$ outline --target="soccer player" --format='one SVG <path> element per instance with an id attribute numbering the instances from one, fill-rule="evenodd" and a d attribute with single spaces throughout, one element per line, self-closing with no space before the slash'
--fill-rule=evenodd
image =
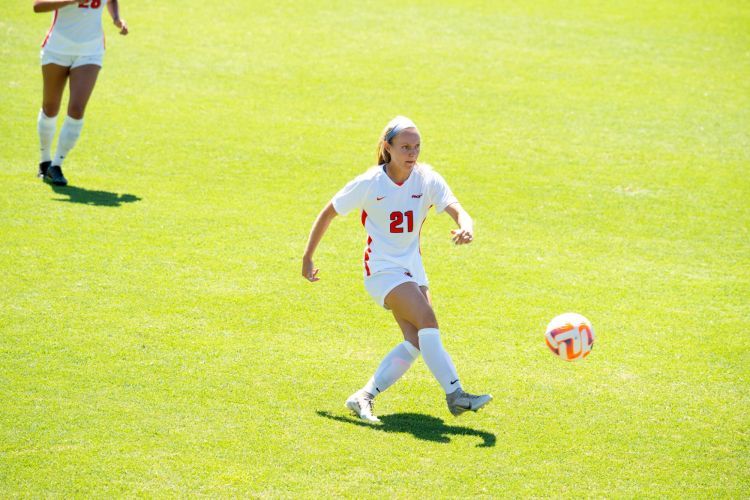
<path id="1" fill-rule="evenodd" d="M 313 224 L 302 263 L 302 276 L 312 282 L 320 280 L 313 262 L 313 254 L 332 220 L 339 214 L 344 215 L 355 209 L 361 210 L 361 220 L 368 235 L 363 260 L 364 281 L 366 290 L 379 305 L 390 310 L 403 333 L 404 340 L 387 354 L 365 386 L 347 399 L 346 406 L 361 419 L 376 422 L 380 420 L 373 414 L 373 399 L 401 378 L 421 352 L 429 369 L 445 391 L 448 408 L 455 417 L 468 410 L 477 411 L 491 401 L 492 395 L 473 395 L 464 391 L 451 358 L 444 348 L 432 305 L 419 245 L 419 234 L 430 207 L 435 206 L 437 213 L 446 211 L 459 226 L 452 231 L 452 240 L 456 245 L 470 244 L 473 239 L 473 221 L 459 203 L 442 177 L 429 166 L 417 162 L 420 151 L 420 135 L 414 123 L 406 117 L 398 116 L 388 124 L 381 135 L 378 150 L 378 165 L 357 177 L 340 190 L 322 210 Z"/>
<path id="2" fill-rule="evenodd" d="M 54 11 L 52 24 L 42 44 L 41 61 L 43 80 L 43 102 L 38 117 L 38 130 L 41 152 L 38 176 L 56 185 L 68 185 L 62 170 L 62 163 L 74 146 L 81 132 L 84 113 L 102 64 L 105 47 L 102 25 L 102 10 L 106 6 L 121 35 L 128 35 L 128 26 L 124 19 L 120 19 L 118 0 L 35 0 L 33 6 L 35 13 Z M 61 105 L 62 95 L 68 78 L 70 82 L 68 109 L 59 134 L 56 152 L 53 159 L 51 154 L 53 141 L 56 130 L 56 118 Z"/>

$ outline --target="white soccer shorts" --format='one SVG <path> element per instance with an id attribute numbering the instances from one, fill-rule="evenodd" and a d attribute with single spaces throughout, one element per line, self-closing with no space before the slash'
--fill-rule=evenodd
<path id="1" fill-rule="evenodd" d="M 103 66 L 103 58 L 104 54 L 92 55 L 75 55 L 61 54 L 44 49 L 42 49 L 40 55 L 42 66 L 49 64 L 54 64 L 72 69 L 80 66 L 92 64 L 101 67 Z"/>
<path id="2" fill-rule="evenodd" d="M 421 267 L 418 269 L 409 270 L 404 268 L 390 268 L 375 273 L 370 276 L 365 277 L 364 282 L 366 290 L 375 301 L 382 307 L 388 309 L 384 302 L 388 294 L 396 287 L 401 284 L 408 282 L 414 282 L 419 286 L 428 286 L 428 281 L 424 269 Z"/>

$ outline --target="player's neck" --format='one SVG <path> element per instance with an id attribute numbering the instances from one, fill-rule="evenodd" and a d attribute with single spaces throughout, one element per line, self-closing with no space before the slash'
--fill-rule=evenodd
<path id="1" fill-rule="evenodd" d="M 413 169 L 404 167 L 399 168 L 391 163 L 387 163 L 385 167 L 385 172 L 388 177 L 395 183 L 400 185 L 404 183 L 409 177 Z"/>

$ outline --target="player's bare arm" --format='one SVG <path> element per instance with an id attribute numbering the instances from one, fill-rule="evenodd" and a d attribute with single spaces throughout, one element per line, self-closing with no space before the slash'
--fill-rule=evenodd
<path id="1" fill-rule="evenodd" d="M 108 0 L 107 7 L 111 17 L 115 26 L 120 29 L 120 35 L 127 35 L 129 31 L 127 23 L 125 20 L 120 18 L 119 9 L 119 5 L 118 0 Z"/>
<path id="2" fill-rule="evenodd" d="M 50 12 L 66 6 L 83 3 L 83 0 L 35 0 L 33 5 L 33 9 L 35 13 L 39 13 Z"/>
<path id="3" fill-rule="evenodd" d="M 318 281 L 321 278 L 317 277 L 319 269 L 314 268 L 314 264 L 312 258 L 316 249 L 332 220 L 336 217 L 337 213 L 330 201 L 320 213 L 316 219 L 311 230 L 305 252 L 303 257 L 302 276 L 312 282 Z"/>
<path id="4" fill-rule="evenodd" d="M 445 208 L 445 210 L 454 220 L 459 227 L 451 231 L 453 235 L 452 240 L 456 245 L 467 244 L 471 243 L 473 240 L 473 221 L 469 215 L 459 203 L 454 203 Z"/>

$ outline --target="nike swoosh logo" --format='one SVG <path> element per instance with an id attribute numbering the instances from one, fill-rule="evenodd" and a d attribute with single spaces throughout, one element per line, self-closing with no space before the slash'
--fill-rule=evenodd
<path id="1" fill-rule="evenodd" d="M 385 196 L 381 197 L 376 197 L 376 201 L 379 201 L 385 198 Z"/>
<path id="2" fill-rule="evenodd" d="M 453 385 L 457 382 L 458 382 L 459 379 L 457 379 L 452 381 L 451 380 L 450 384 Z"/>

